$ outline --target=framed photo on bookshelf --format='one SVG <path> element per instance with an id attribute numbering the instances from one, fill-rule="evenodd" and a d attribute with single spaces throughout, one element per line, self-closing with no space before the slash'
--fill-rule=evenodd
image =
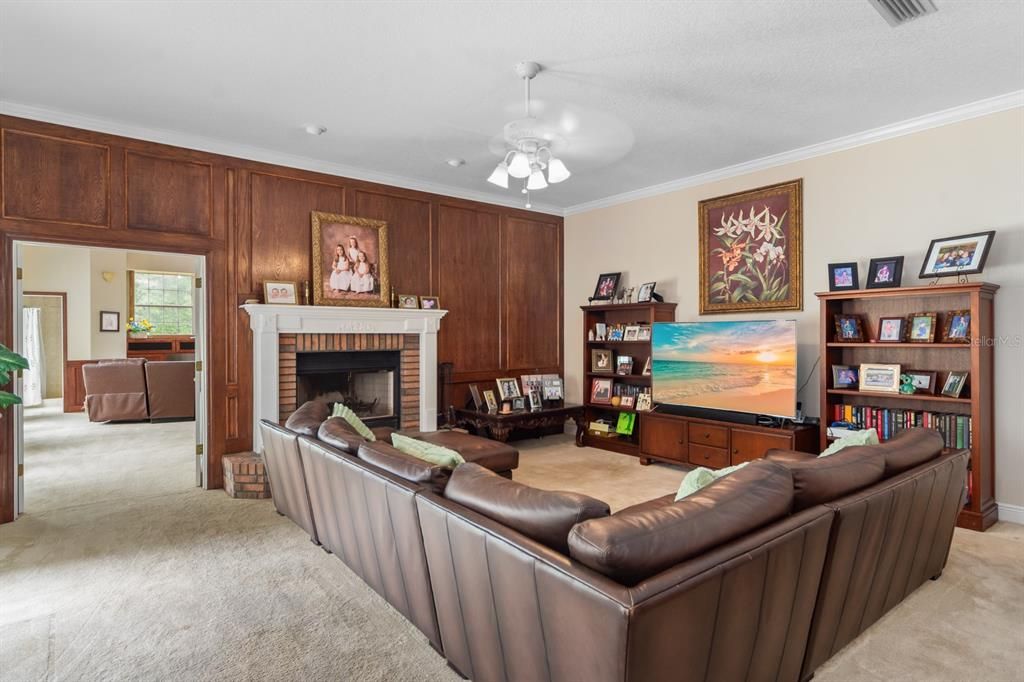
<path id="1" fill-rule="evenodd" d="M 970 333 L 971 319 L 971 312 L 968 310 L 957 310 L 944 313 L 945 323 L 942 336 L 942 343 L 962 343 L 969 344 L 971 341 Z"/>
<path id="2" fill-rule="evenodd" d="M 652 325 L 642 325 L 639 327 L 638 338 L 639 341 L 650 341 L 652 338 Z"/>
<path id="3" fill-rule="evenodd" d="M 870 260 L 866 289 L 897 288 L 901 286 L 904 256 L 894 256 L 892 257 L 874 258 Z"/>
<path id="4" fill-rule="evenodd" d="M 966 386 L 969 376 L 969 372 L 965 371 L 951 371 L 947 376 L 941 392 L 942 396 L 953 398 L 960 398 L 962 393 Z"/>
<path id="5" fill-rule="evenodd" d="M 641 285 L 637 294 L 637 302 L 640 303 L 650 302 L 652 300 L 656 285 L 656 282 L 648 282 Z"/>
<path id="6" fill-rule="evenodd" d="M 860 315 L 852 314 L 837 314 L 834 319 L 835 329 L 835 337 L 837 342 L 848 342 L 852 343 L 865 341 L 864 328 L 862 320 Z"/>
<path id="7" fill-rule="evenodd" d="M 920 394 L 935 395 L 937 388 L 937 372 L 924 370 L 911 370 L 907 369 L 903 373 L 910 378 L 910 384 L 914 390 L 914 394 Z"/>
<path id="8" fill-rule="evenodd" d="M 650 393 L 641 393 L 636 396 L 636 405 L 635 409 L 639 412 L 644 411 L 652 411 L 652 397 Z"/>
<path id="9" fill-rule="evenodd" d="M 860 365 L 860 376 L 859 391 L 863 392 L 900 393 L 900 385 L 901 367 L 897 364 L 871 364 L 865 363 Z"/>
<path id="10" fill-rule="evenodd" d="M 902 317 L 883 317 L 879 319 L 878 335 L 876 340 L 880 343 L 902 343 L 906 337 L 907 319 Z"/>
<path id="11" fill-rule="evenodd" d="M 626 341 L 639 341 L 639 333 L 640 327 L 637 325 L 630 325 L 625 327 L 624 331 L 623 340 Z"/>
<path id="12" fill-rule="evenodd" d="M 829 279 L 829 291 L 846 291 L 859 289 L 858 262 L 849 262 L 847 263 L 836 263 L 828 265 Z"/>
<path id="13" fill-rule="evenodd" d="M 613 355 L 610 349 L 596 349 L 591 349 L 591 372 L 596 373 L 605 373 L 610 374 L 614 372 L 613 361 Z"/>
<path id="14" fill-rule="evenodd" d="M 652 376 L 652 360 L 650 356 L 648 356 L 645 361 L 642 371 L 642 376 Z"/>
<path id="15" fill-rule="evenodd" d="M 987 231 L 978 233 L 933 240 L 930 244 L 919 275 L 920 278 L 975 274 L 981 274 L 996 231 Z"/>
<path id="16" fill-rule="evenodd" d="M 936 333 L 937 317 L 936 313 L 927 312 L 913 313 L 909 319 L 909 327 L 908 341 L 912 343 L 933 343 L 935 339 Z"/>
<path id="17" fill-rule="evenodd" d="M 627 376 L 632 374 L 632 371 L 634 362 L 631 356 L 621 355 L 616 358 L 615 373 L 618 375 Z"/>
<path id="18" fill-rule="evenodd" d="M 627 408 L 633 408 L 635 405 L 635 396 L 625 395 L 620 397 L 620 407 Z"/>
<path id="19" fill-rule="evenodd" d="M 838 389 L 849 389 L 856 388 L 858 381 L 858 369 L 856 366 L 844 365 L 832 365 L 833 384 L 833 388 Z"/>
<path id="20" fill-rule="evenodd" d="M 621 272 L 617 273 L 607 273 L 599 275 L 595 288 L 594 294 L 591 298 L 592 301 L 609 301 L 614 298 L 618 288 Z"/>
<path id="21" fill-rule="evenodd" d="M 593 378 L 591 387 L 590 398 L 590 403 L 605 405 L 611 404 L 613 380 L 610 378 Z"/>

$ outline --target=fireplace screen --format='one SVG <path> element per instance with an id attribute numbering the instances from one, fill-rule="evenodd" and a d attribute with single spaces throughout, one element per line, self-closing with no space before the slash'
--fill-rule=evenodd
<path id="1" fill-rule="evenodd" d="M 375 426 L 389 425 L 398 427 L 399 423 L 400 395 L 399 351 L 351 351 L 347 352 L 318 352 L 298 353 L 296 359 L 297 391 L 297 401 L 300 405 L 309 400 L 320 400 L 328 402 L 341 402 L 346 405 L 365 421 L 372 421 Z"/>

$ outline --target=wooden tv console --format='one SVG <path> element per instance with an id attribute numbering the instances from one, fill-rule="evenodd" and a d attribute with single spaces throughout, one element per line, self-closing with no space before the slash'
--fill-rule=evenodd
<path id="1" fill-rule="evenodd" d="M 639 455 L 642 465 L 656 460 L 717 469 L 760 458 L 770 449 L 777 448 L 813 453 L 819 452 L 819 426 L 798 424 L 780 427 L 769 427 L 651 412 L 642 414 L 641 418 L 643 425 L 640 436 Z"/>

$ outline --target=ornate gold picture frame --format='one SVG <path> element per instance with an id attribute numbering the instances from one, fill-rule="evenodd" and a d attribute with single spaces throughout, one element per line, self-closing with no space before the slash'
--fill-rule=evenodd
<path id="1" fill-rule="evenodd" d="M 315 211 L 312 215 L 313 302 L 317 305 L 388 307 L 390 303 L 390 289 L 388 263 L 387 222 Z"/>
<path id="2" fill-rule="evenodd" d="M 751 190 L 700 201 L 698 207 L 700 278 L 700 314 L 758 311 L 802 310 L 802 178 Z"/>

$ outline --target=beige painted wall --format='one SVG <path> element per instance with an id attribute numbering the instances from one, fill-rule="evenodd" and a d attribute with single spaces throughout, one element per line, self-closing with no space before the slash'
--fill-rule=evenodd
<path id="1" fill-rule="evenodd" d="M 998 232 L 982 279 L 1002 286 L 996 297 L 996 391 L 997 501 L 1024 507 L 1024 418 L 1020 417 L 1021 392 L 1024 385 L 1024 110 L 1020 108 L 798 162 L 565 218 L 565 347 L 567 396 L 574 401 L 582 400 L 582 315 L 579 308 L 592 293 L 598 273 L 623 271 L 625 286 L 656 280 L 665 300 L 678 302 L 677 320 L 698 320 L 697 201 L 795 178 L 804 180 L 804 310 L 792 313 L 705 316 L 701 319 L 797 319 L 800 381 L 804 381 L 818 357 L 818 301 L 813 293 L 827 289 L 827 263 L 859 260 L 862 286 L 870 257 L 905 254 L 904 285 L 920 284 L 917 276 L 930 239 L 990 229 Z M 816 375 L 799 395 L 808 414 L 818 416 L 818 383 Z"/>
<path id="2" fill-rule="evenodd" d="M 89 285 L 91 294 L 91 350 L 93 359 L 126 357 L 127 353 L 125 325 L 128 317 L 127 274 L 127 256 L 125 251 L 101 249 L 91 249 L 87 251 L 90 261 Z M 116 332 L 100 332 L 100 311 L 115 311 L 120 313 L 120 329 Z M 112 274 L 111 281 L 107 282 L 103 278 L 104 271 Z"/>
<path id="3" fill-rule="evenodd" d="M 67 292 L 68 320 L 68 360 L 83 360 L 92 359 L 91 348 L 92 343 L 91 296 L 89 283 L 90 261 L 88 250 L 70 248 L 26 245 L 22 248 L 23 290 L 32 291 Z"/>

